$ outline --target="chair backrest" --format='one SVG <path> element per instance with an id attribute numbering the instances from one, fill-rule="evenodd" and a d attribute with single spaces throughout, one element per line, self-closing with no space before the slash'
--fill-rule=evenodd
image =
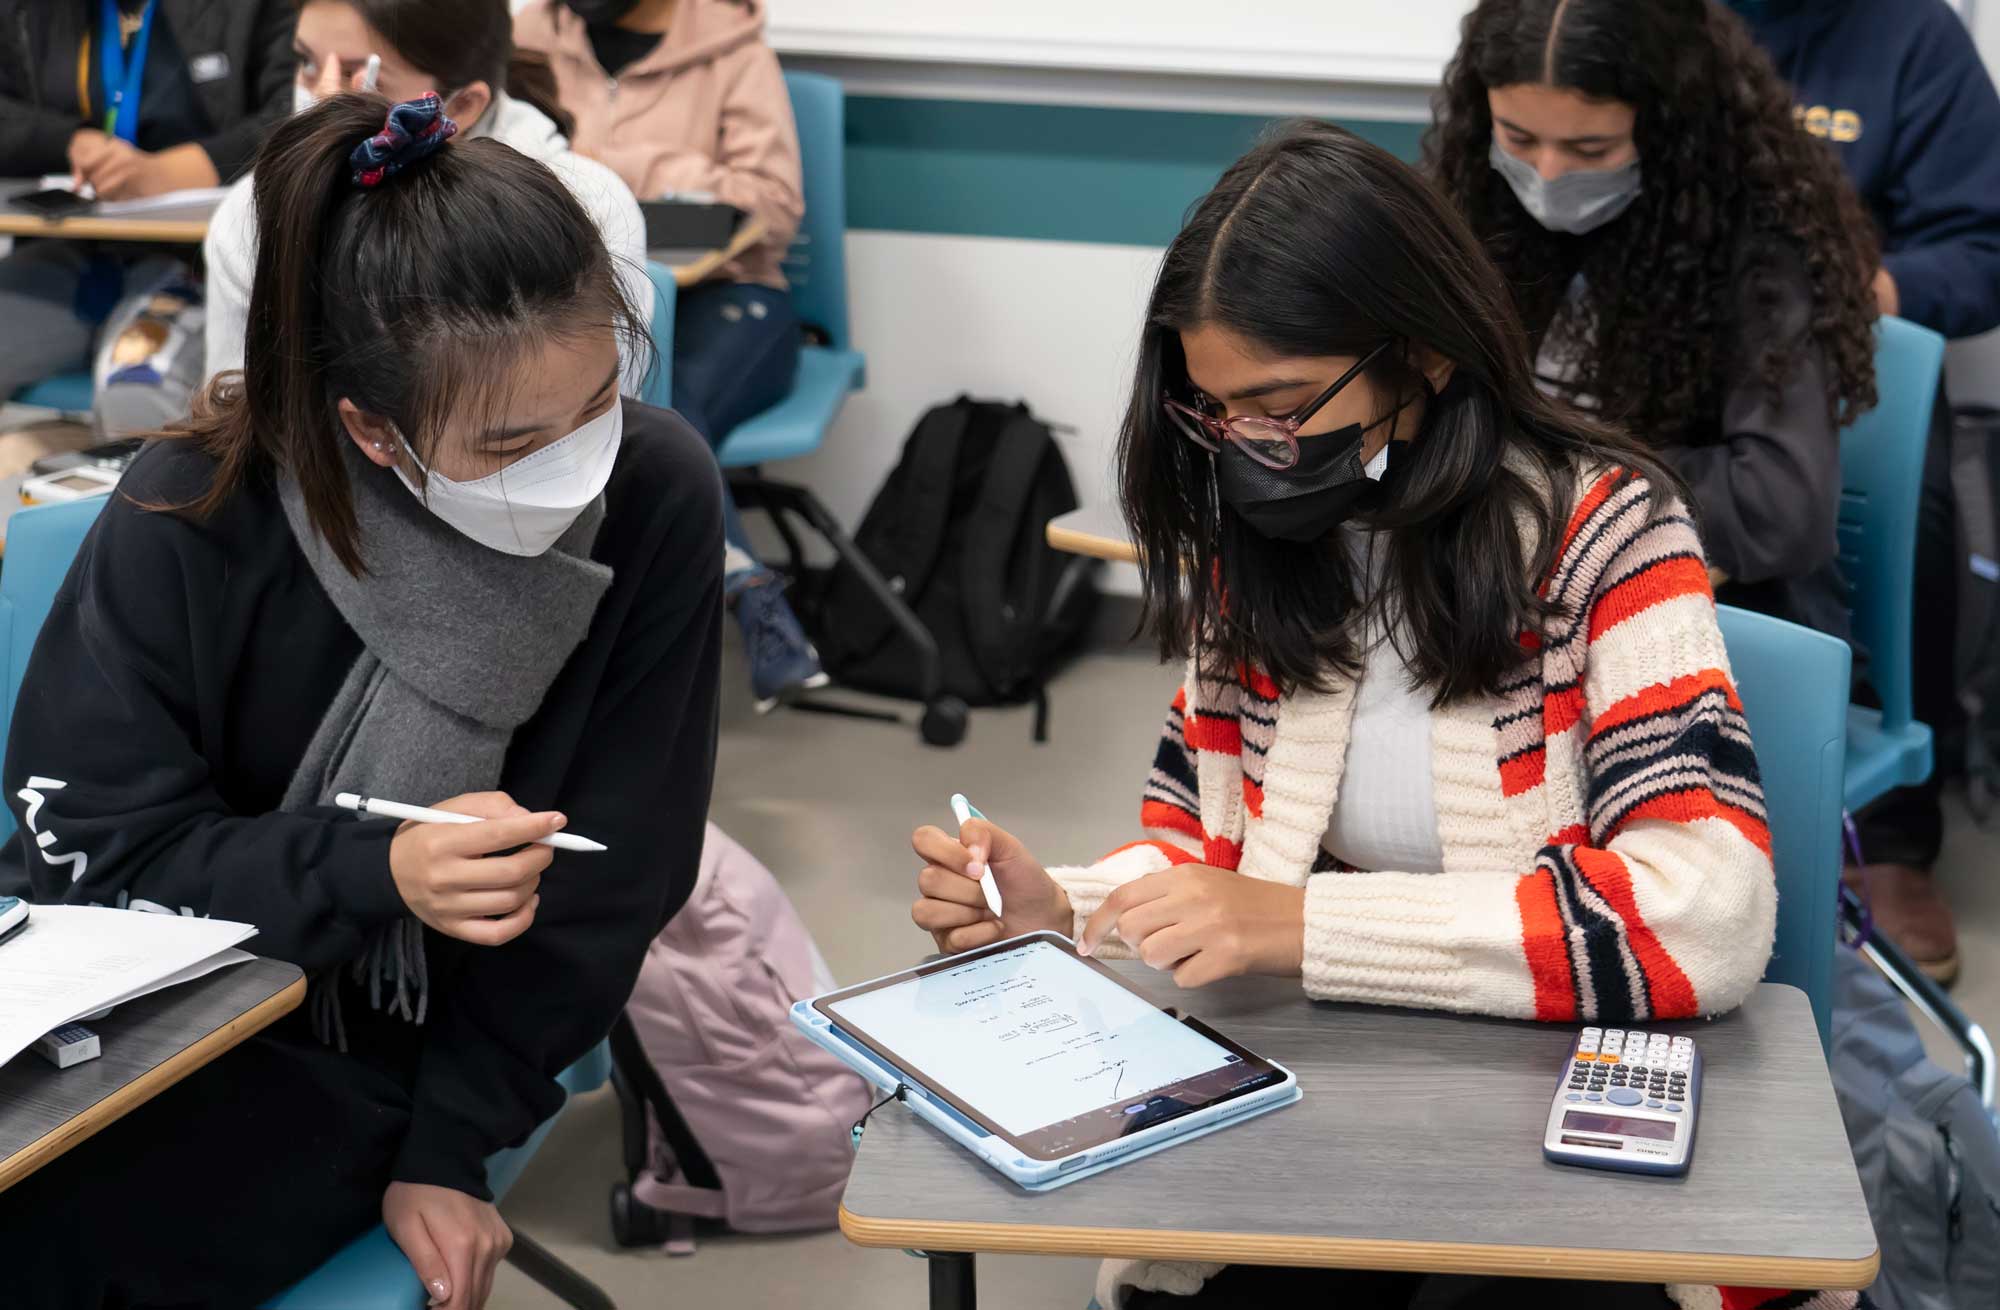
<path id="1" fill-rule="evenodd" d="M 71 502 L 27 508 L 16 513 L 6 524 L 4 566 L 0 568 L 0 634 L 4 634 L 5 679 L 0 692 L 0 745 L 4 744 L 21 683 L 39 631 L 81 545 L 107 498 L 101 495 Z M 12 836 L 16 828 L 10 811 L 0 805 L 0 841 Z"/>
<path id="2" fill-rule="evenodd" d="M 846 216 L 844 165 L 844 90 L 839 80 L 820 74 L 786 72 L 785 80 L 792 104 L 801 150 L 805 209 L 802 225 L 782 265 L 800 321 L 825 332 L 833 348 L 850 349 L 844 243 Z"/>
<path id="3" fill-rule="evenodd" d="M 642 386 L 640 400 L 660 408 L 671 408 L 674 329 L 677 304 L 678 286 L 672 269 L 656 260 L 647 262 L 647 272 L 655 290 L 652 316 L 649 331 L 654 355 Z"/>
<path id="4" fill-rule="evenodd" d="M 1765 979 L 1799 986 L 1808 995 L 1825 1044 L 1830 1030 L 1832 971 L 1841 860 L 1840 846 L 1851 651 L 1845 642 L 1802 626 L 1729 606 L 1716 607 L 1735 683 L 1752 735 L 1764 789 L 1779 900 L 1775 949 Z"/>
<path id="5" fill-rule="evenodd" d="M 1917 516 L 1924 458 L 1944 352 L 1944 339 L 1932 330 L 1886 315 L 1877 324 L 1875 362 L 1879 403 L 1841 433 L 1842 489 L 1838 528 L 1840 566 L 1850 587 L 1853 638 L 1868 657 L 1867 679 L 1881 699 L 1883 729 L 1897 732 L 1911 722 L 1911 638 Z"/>

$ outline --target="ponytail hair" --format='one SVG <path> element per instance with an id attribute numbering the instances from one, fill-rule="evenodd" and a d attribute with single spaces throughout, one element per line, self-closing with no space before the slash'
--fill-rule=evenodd
<path id="1" fill-rule="evenodd" d="M 254 475 L 281 470 L 298 482 L 311 523 L 351 574 L 365 571 L 343 447 L 350 440 L 337 412 L 341 399 L 392 422 L 425 468 L 448 419 L 472 406 L 504 407 L 487 380 L 505 376 L 522 353 L 601 332 L 617 335 L 629 361 L 649 359 L 647 328 L 625 296 L 611 256 L 589 216 L 549 168 L 492 139 L 458 139 L 367 187 L 357 183 L 353 152 L 383 129 L 390 102 L 371 94 L 342 94 L 275 123 L 256 159 L 253 182 L 257 251 L 242 371 L 213 379 L 189 422 L 163 435 L 195 439 L 218 465 L 209 491 L 183 510 L 199 517 L 214 513 Z"/>

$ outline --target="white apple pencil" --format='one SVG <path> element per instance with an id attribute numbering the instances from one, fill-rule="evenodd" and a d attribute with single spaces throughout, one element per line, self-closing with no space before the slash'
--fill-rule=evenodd
<path id="1" fill-rule="evenodd" d="M 1002 917 L 1002 900 L 991 870 L 990 851 L 979 881 L 987 906 L 996 917 Z M 973 817 L 982 818 L 986 817 L 961 794 L 953 794 L 950 804 L 955 817 L 961 827 Z"/>
<path id="2" fill-rule="evenodd" d="M 362 813 L 388 818 L 427 823 L 468 824 L 486 821 L 476 816 L 444 811 L 374 798 L 365 798 L 353 793 L 340 793 L 334 798 L 337 806 Z M 609 849 L 605 845 L 571 833 L 559 832 L 549 836 L 537 839 L 533 843 L 561 850 L 580 852 L 602 852 Z"/>

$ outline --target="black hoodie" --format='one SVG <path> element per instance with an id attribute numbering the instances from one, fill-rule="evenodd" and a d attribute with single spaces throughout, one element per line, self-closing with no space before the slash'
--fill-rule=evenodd
<path id="1" fill-rule="evenodd" d="M 1941 0 L 1740 0 L 1735 6 L 1795 91 L 1802 127 L 1831 143 L 1882 231 L 1886 267 L 1898 285 L 1901 315 L 1956 339 L 2000 326 L 2000 97 L 1962 20 Z"/>
<path id="2" fill-rule="evenodd" d="M 395 825 L 334 810 L 280 811 L 287 783 L 361 647 L 297 548 L 269 476 L 255 476 L 203 522 L 134 503 L 185 504 L 209 486 L 215 463 L 187 441 L 160 441 L 139 455 L 86 539 L 39 635 L 20 692 L 5 753 L 5 792 L 22 830 L 0 855 L 0 888 L 38 901 L 113 904 L 247 921 L 261 929 L 248 948 L 301 965 L 320 987 L 382 927 L 406 915 L 387 862 Z M 513 942 L 487 949 L 425 932 L 430 1010 L 421 1027 L 369 1013 L 365 987 L 346 989 L 350 1059 L 391 1070 L 410 1090 L 410 1123 L 390 1177 L 486 1195 L 484 1158 L 521 1140 L 562 1103 L 556 1075 L 603 1037 L 629 995 L 647 945 L 694 887 L 715 758 L 721 613 L 721 478 L 705 443 L 677 416 L 628 401 L 625 431 L 593 556 L 615 572 L 587 632 L 534 715 L 513 734 L 499 785 L 529 809 L 561 809 L 574 831 L 608 844 L 604 854 L 558 853 L 542 880 L 536 922 Z M 303 1009 L 266 1037 L 307 1041 Z"/>

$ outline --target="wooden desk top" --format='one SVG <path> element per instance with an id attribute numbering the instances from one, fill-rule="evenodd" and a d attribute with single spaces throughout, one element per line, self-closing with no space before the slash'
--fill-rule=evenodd
<path id="1" fill-rule="evenodd" d="M 726 247 L 706 252 L 661 252 L 672 255 L 668 261 L 674 270 L 676 284 L 683 288 L 692 287 L 706 280 L 732 261 L 761 242 L 766 235 L 767 227 L 760 219 L 745 218 Z"/>
<path id="2" fill-rule="evenodd" d="M 204 240 L 215 205 L 207 203 L 163 208 L 145 213 L 114 217 L 84 215 L 54 220 L 12 206 L 7 200 L 0 200 L 0 235 L 152 243 L 200 244 Z M 0 179 L 0 196 L 9 197 L 41 189 L 39 181 L 31 179 Z"/>
<path id="3" fill-rule="evenodd" d="M 292 964 L 258 958 L 133 1001 L 88 1025 L 102 1039 L 102 1056 L 61 1071 L 31 1051 L 0 1067 L 0 1192 L 8 1188 L 301 1004 L 307 987 L 302 972 Z"/>
<path id="4" fill-rule="evenodd" d="M 1129 538 L 1126 527 L 1116 506 L 1094 504 L 1051 519 L 1047 524 L 1046 537 L 1050 546 L 1058 550 L 1116 562 L 1137 563 L 1137 553 Z"/>
<path id="5" fill-rule="evenodd" d="M 1022 1191 L 905 1111 L 890 1106 L 870 1119 L 841 1210 L 842 1231 L 858 1245 L 935 1251 L 1028 1253 L 1820 1289 L 1863 1288 L 1877 1274 L 1878 1250 L 1805 995 L 1792 987 L 1762 984 L 1744 1008 L 1719 1020 L 1646 1026 L 1697 1037 L 1706 1069 L 1691 1172 L 1678 1180 L 1551 1165 L 1541 1155 L 1543 1123 L 1574 1028 L 1378 1008 L 1310 1004 L 1289 980 L 1239 979 L 1194 994 L 1177 990 L 1165 975 L 1124 962 L 1116 965 L 1158 1002 L 1177 1006 L 1295 1070 L 1306 1094 L 1299 1103 L 1041 1196 Z"/>

